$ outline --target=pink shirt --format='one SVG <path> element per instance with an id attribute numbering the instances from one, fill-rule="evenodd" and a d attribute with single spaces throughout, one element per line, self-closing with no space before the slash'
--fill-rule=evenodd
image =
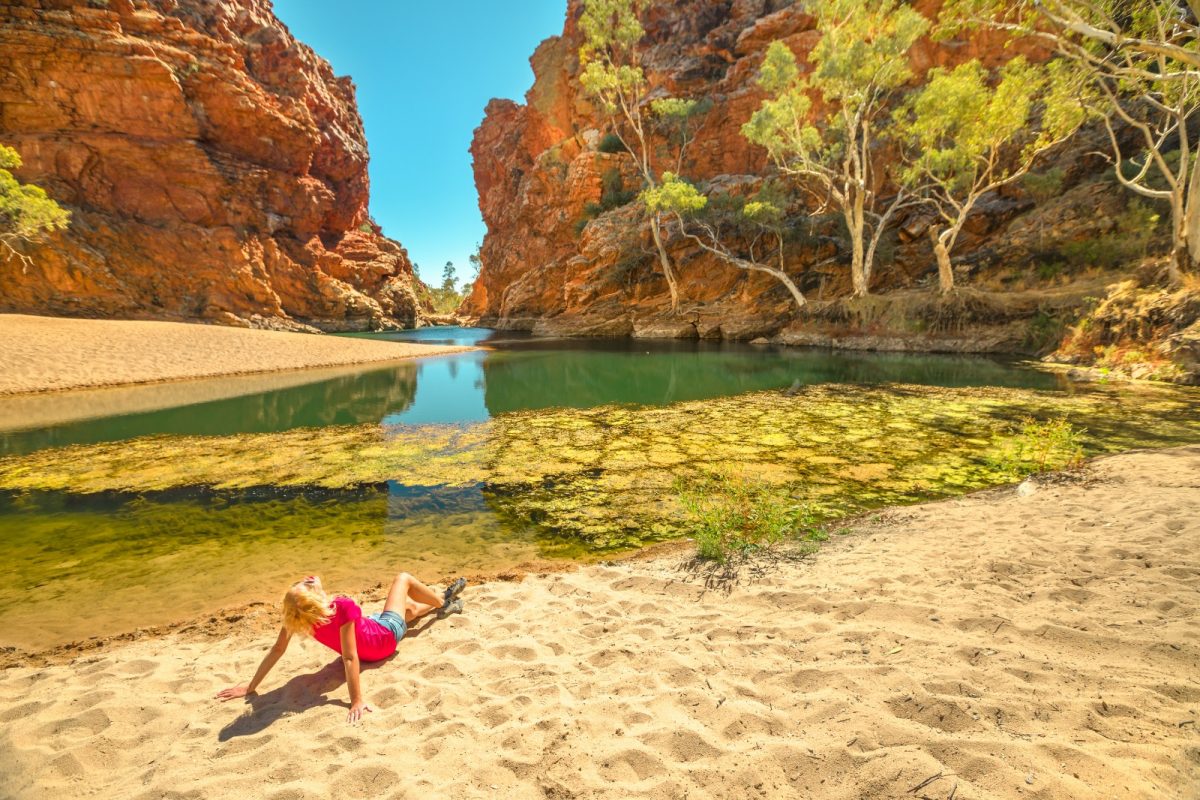
<path id="1" fill-rule="evenodd" d="M 361 609 L 351 598 L 340 596 L 333 599 L 334 615 L 324 624 L 313 629 L 313 638 L 339 653 L 342 653 L 340 632 L 341 626 L 348 622 L 353 622 L 358 654 L 361 661 L 378 661 L 386 658 L 396 651 L 397 643 L 393 633 L 373 619 L 363 617 Z"/>

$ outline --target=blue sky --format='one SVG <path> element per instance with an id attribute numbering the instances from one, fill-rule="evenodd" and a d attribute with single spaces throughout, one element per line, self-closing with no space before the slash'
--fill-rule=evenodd
<path id="1" fill-rule="evenodd" d="M 452 5 L 412 0 L 353 0 L 337 3 L 326 0 L 275 0 L 275 11 L 295 35 L 331 63 L 336 74 L 353 77 L 371 156 L 371 212 L 386 234 L 402 242 L 426 283 L 439 284 L 445 261 L 454 261 L 460 280 L 470 276 L 468 258 L 486 231 L 479 213 L 468 148 L 488 100 L 499 96 L 521 101 L 534 79 L 527 60 L 542 39 L 562 32 L 567 0 L 520 0 L 513 2 L 462 0 Z"/>

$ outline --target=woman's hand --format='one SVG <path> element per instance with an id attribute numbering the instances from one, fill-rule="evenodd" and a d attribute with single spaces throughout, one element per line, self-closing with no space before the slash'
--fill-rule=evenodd
<path id="1" fill-rule="evenodd" d="M 348 716 L 348 722 L 353 723 L 359 721 L 366 713 L 374 711 L 365 701 L 360 700 L 352 704 Z"/>
<path id="2" fill-rule="evenodd" d="M 222 700 L 227 700 L 245 697 L 252 693 L 248 685 L 240 685 L 219 691 L 216 697 Z"/>

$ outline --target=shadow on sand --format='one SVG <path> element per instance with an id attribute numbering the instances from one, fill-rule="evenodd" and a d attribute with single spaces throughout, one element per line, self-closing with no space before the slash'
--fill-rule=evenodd
<path id="1" fill-rule="evenodd" d="M 250 709 L 226 725 L 218 734 L 218 741 L 225 742 L 238 737 L 258 734 L 282 717 L 303 712 L 309 709 L 325 705 L 336 705 L 347 709 L 351 706 L 346 698 L 333 699 L 327 696 L 345 684 L 345 672 L 339 657 L 314 673 L 295 676 L 281 686 L 263 694 L 249 695 L 245 700 Z M 403 640 L 412 639 L 424 634 L 438 619 L 433 613 L 408 630 Z M 367 673 L 389 664 L 395 658 L 395 653 L 384 660 L 360 664 L 360 672 Z"/>

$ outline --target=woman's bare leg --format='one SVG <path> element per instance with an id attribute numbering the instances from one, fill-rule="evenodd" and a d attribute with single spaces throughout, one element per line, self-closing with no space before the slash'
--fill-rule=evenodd
<path id="1" fill-rule="evenodd" d="M 385 602 L 384 610 L 403 614 L 405 621 L 410 623 L 427 614 L 442 607 L 442 598 L 426 585 L 408 573 L 400 573 L 394 580 Z"/>

